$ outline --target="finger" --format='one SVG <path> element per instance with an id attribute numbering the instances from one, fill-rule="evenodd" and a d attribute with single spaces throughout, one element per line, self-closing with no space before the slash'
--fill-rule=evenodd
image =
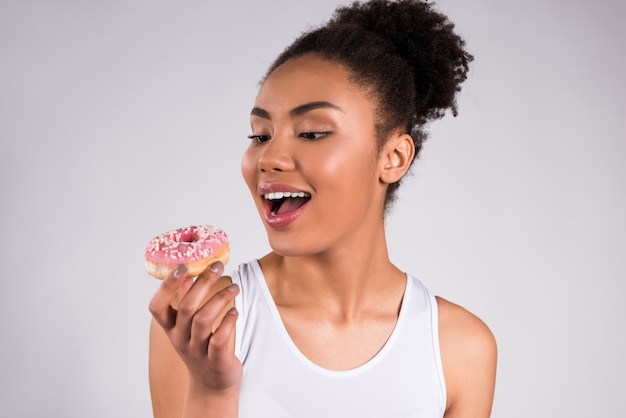
<path id="1" fill-rule="evenodd" d="M 190 288 L 186 288 L 183 293 L 179 288 L 179 304 L 178 309 L 181 313 L 183 317 L 188 318 L 192 316 L 200 307 L 205 301 L 207 295 L 214 284 L 220 278 L 223 271 L 223 264 L 218 261 L 211 266 L 211 267 L 200 274 Z"/>
<path id="2" fill-rule="evenodd" d="M 171 307 L 171 303 L 181 283 L 186 277 L 187 269 L 185 265 L 180 265 L 167 277 L 163 281 L 155 293 L 149 304 L 149 310 L 157 322 L 166 330 L 170 329 L 175 325 L 176 311 Z"/>
<path id="3" fill-rule="evenodd" d="M 230 353 L 229 349 L 229 344 L 232 335 L 235 329 L 238 312 L 234 306 L 228 311 L 211 337 L 209 342 L 208 351 L 209 359 L 219 365 L 224 360 L 224 355 Z"/>
<path id="4" fill-rule="evenodd" d="M 194 316 L 191 331 L 190 345 L 197 348 L 206 355 L 209 339 L 220 323 L 221 318 L 227 309 L 228 305 L 232 303 L 234 299 L 239 292 L 239 287 L 235 284 L 231 284 L 211 297 Z"/>
<path id="5" fill-rule="evenodd" d="M 177 301 L 181 300 L 187 293 L 193 285 L 194 281 L 192 277 L 187 276 L 185 279 L 183 279 L 177 291 Z"/>
<path id="6" fill-rule="evenodd" d="M 189 340 L 191 337 L 191 329 L 189 324 L 197 313 L 200 308 L 205 304 L 212 290 L 214 285 L 221 276 L 223 269 L 223 263 L 217 262 L 200 275 L 180 300 L 177 308 L 176 323 L 181 325 L 177 331 L 178 335 L 181 339 Z"/>
<path id="7" fill-rule="evenodd" d="M 206 276 L 211 277 L 212 277 L 216 279 L 220 277 L 221 277 L 222 274 L 224 269 L 224 264 L 220 261 L 219 260 L 214 263 L 207 269 L 200 274 L 198 278 Z"/>

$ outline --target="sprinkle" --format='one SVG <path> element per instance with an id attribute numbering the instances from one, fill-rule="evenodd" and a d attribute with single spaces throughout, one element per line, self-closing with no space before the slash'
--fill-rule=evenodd
<path id="1" fill-rule="evenodd" d="M 228 236 L 221 229 L 211 226 L 204 225 L 196 227 L 186 227 L 175 230 L 169 231 L 152 239 L 149 243 L 144 254 L 146 259 L 151 262 L 157 264 L 162 262 L 168 265 L 175 262 L 194 262 L 210 256 L 218 252 L 220 247 L 228 243 Z"/>

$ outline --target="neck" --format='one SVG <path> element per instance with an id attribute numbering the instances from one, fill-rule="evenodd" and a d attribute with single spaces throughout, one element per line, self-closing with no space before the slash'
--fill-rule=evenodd
<path id="1" fill-rule="evenodd" d="M 292 257 L 285 257 L 272 252 L 261 260 L 261 266 L 276 304 L 287 308 L 298 306 L 308 307 L 347 320 L 356 316 L 365 308 L 390 297 L 394 298 L 403 292 L 405 283 L 405 275 L 389 261 L 383 226 L 370 237 L 354 237 L 351 245 L 345 242 L 333 249 L 317 254 Z"/>

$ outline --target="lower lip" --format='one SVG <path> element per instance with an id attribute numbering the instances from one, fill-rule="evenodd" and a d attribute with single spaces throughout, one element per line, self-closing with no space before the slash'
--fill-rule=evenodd
<path id="1" fill-rule="evenodd" d="M 308 204 L 310 202 L 306 202 L 306 203 L 294 211 L 279 215 L 272 215 L 268 204 L 264 204 L 265 210 L 265 219 L 268 225 L 273 228 L 283 228 L 288 226 L 296 220 L 302 213 L 304 209 Z"/>

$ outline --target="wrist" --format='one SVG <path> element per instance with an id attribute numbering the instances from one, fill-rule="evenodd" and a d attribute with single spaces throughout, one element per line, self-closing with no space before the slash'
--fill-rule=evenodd
<path id="1" fill-rule="evenodd" d="M 239 384 L 226 388 L 217 390 L 209 388 L 203 385 L 192 382 L 190 382 L 187 392 L 183 413 L 183 418 L 206 418 L 210 417 L 231 418 L 236 418 L 238 414 Z"/>

